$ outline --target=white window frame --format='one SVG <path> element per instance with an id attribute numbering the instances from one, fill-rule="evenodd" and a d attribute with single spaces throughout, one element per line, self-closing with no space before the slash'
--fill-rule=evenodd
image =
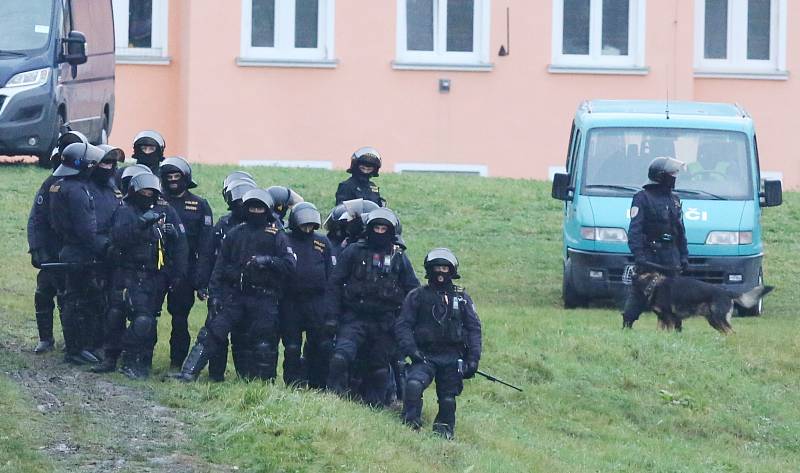
<path id="1" fill-rule="evenodd" d="M 602 70 L 639 70 L 644 73 L 645 63 L 646 13 L 646 0 L 630 0 L 629 11 L 628 40 L 628 55 L 622 56 L 602 55 L 602 0 L 590 0 L 590 11 L 589 54 L 563 54 L 563 45 L 564 0 L 553 0 L 552 39 L 552 62 L 550 72 L 562 72 L 558 69 L 567 69 L 563 72 L 577 72 L 581 69 L 588 69 L 592 72 L 602 72 Z"/>
<path id="2" fill-rule="evenodd" d="M 275 0 L 275 36 L 274 47 L 252 47 L 252 0 L 242 0 L 241 35 L 240 55 L 238 59 L 239 65 L 256 65 L 273 62 L 285 65 L 312 63 L 324 63 L 335 62 L 334 48 L 335 28 L 335 0 L 319 0 L 318 30 L 317 34 L 318 48 L 294 48 L 295 32 L 295 0 Z"/>
<path id="3" fill-rule="evenodd" d="M 787 14 L 787 0 L 771 0 L 770 18 L 770 60 L 747 60 L 747 0 L 728 0 L 727 39 L 727 50 L 726 59 L 708 59 L 704 58 L 705 28 L 705 12 L 706 0 L 695 0 L 695 76 L 723 76 L 727 74 L 735 75 L 742 74 L 754 74 L 754 79 L 760 74 L 766 75 L 775 74 L 783 77 L 786 71 L 787 30 L 786 26 Z"/>
<path id="4" fill-rule="evenodd" d="M 462 69 L 480 70 L 491 68 L 489 52 L 490 44 L 491 16 L 491 0 L 474 0 L 473 37 L 473 52 L 456 52 L 446 51 L 447 25 L 446 19 L 447 5 L 446 0 L 433 0 L 434 8 L 434 16 L 433 20 L 434 30 L 434 51 L 413 51 L 407 49 L 407 0 L 397 0 L 396 56 L 394 66 L 399 69 L 425 69 L 429 68 L 440 69 Z"/>
<path id="5" fill-rule="evenodd" d="M 157 64 L 168 63 L 169 59 L 168 52 L 168 24 L 169 0 L 152 0 L 151 48 L 136 48 L 128 47 L 129 11 L 130 0 L 112 0 L 115 34 L 115 49 L 118 63 L 150 63 Z"/>

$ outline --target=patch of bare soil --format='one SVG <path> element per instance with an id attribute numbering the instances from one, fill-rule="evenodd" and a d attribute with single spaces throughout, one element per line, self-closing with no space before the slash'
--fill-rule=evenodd
<path id="1" fill-rule="evenodd" d="M 23 360 L 15 366 L 0 366 L 5 375 L 18 384 L 22 391 L 36 405 L 30 416 L 41 416 L 41 422 L 33 422 L 45 442 L 39 448 L 51 457 L 59 471 L 80 472 L 134 471 L 139 472 L 171 472 L 178 473 L 231 471 L 236 468 L 206 463 L 199 455 L 193 455 L 187 435 L 188 426 L 177 418 L 174 411 L 157 403 L 146 386 L 133 387 L 115 383 L 108 375 L 98 375 L 63 363 L 59 352 L 37 355 L 13 342 L 0 343 L 0 361 L 10 355 Z"/>

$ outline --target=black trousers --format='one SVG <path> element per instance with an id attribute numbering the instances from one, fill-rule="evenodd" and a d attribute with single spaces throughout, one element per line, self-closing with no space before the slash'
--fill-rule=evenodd
<path id="1" fill-rule="evenodd" d="M 113 278 L 112 303 L 107 318 L 107 351 L 119 353 L 120 349 L 130 353 L 135 354 L 151 359 L 157 339 L 157 318 L 160 308 L 158 296 L 163 282 L 164 276 L 154 271 L 117 270 Z M 126 318 L 129 323 L 125 324 Z"/>
<path id="2" fill-rule="evenodd" d="M 158 293 L 158 306 L 160 311 L 165 298 L 167 302 L 167 310 L 171 317 L 171 330 L 169 342 L 171 366 L 180 366 L 188 353 L 191 341 L 188 325 L 188 318 L 195 301 L 195 290 L 186 277 L 170 290 L 168 280 L 165 277 Z"/>
<path id="3" fill-rule="evenodd" d="M 422 409 L 422 394 L 435 380 L 437 396 L 439 403 L 439 411 L 434 422 L 447 424 L 452 431 L 455 425 L 455 398 L 463 391 L 463 381 L 462 376 L 458 369 L 458 360 L 460 355 L 456 353 L 444 353 L 442 354 L 428 354 L 426 363 L 414 363 L 408 368 L 403 411 L 404 421 L 411 424 L 419 425 Z"/>
<path id="4" fill-rule="evenodd" d="M 292 294 L 282 300 L 280 310 L 280 327 L 281 339 L 284 346 L 284 380 L 286 384 L 307 382 L 311 388 L 325 388 L 328 371 L 328 365 L 333 345 L 331 337 L 325 336 L 323 329 L 325 315 L 324 298 L 322 294 Z M 303 344 L 303 337 L 305 333 L 305 344 Z"/>
<path id="5" fill-rule="evenodd" d="M 105 313 L 105 291 L 102 274 L 89 266 L 77 266 L 66 270 L 61 317 L 66 352 L 70 355 L 77 355 L 80 351 L 96 348 L 97 342 L 96 338 L 98 327 L 102 327 L 102 318 Z"/>
<path id="6" fill-rule="evenodd" d="M 64 287 L 64 276 L 62 272 L 54 270 L 39 270 L 37 274 L 34 302 L 36 321 L 40 341 L 49 341 L 54 339 L 53 332 L 53 325 L 54 311 L 57 305 L 60 313 L 62 309 L 62 294 Z"/>

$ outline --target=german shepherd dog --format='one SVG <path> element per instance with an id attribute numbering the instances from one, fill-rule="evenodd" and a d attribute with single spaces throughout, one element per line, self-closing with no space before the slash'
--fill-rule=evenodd
<path id="1" fill-rule="evenodd" d="M 634 283 L 646 296 L 650 309 L 657 314 L 660 329 L 682 331 L 682 320 L 694 316 L 704 316 L 711 326 L 721 333 L 726 334 L 734 331 L 730 323 L 734 308 L 734 304 L 746 308 L 752 308 L 757 304 L 760 298 L 773 290 L 772 286 L 758 286 L 744 293 L 736 293 L 723 288 L 687 277 L 677 276 L 667 276 L 659 271 L 647 270 L 635 275 Z"/>

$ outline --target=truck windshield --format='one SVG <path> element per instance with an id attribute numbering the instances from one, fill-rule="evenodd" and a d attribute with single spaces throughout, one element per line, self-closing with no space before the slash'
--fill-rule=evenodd
<path id="1" fill-rule="evenodd" d="M 5 53 L 22 53 L 43 48 L 48 44 L 53 10 L 53 0 L 0 0 L 0 57 Z"/>
<path id="2" fill-rule="evenodd" d="M 583 194 L 599 196 L 630 196 L 648 182 L 647 171 L 650 163 L 654 158 L 664 156 L 673 157 L 686 163 L 687 169 L 679 173 L 676 182 L 676 193 L 683 198 L 702 199 L 749 200 L 753 196 L 749 150 L 747 136 L 740 132 L 711 130 L 658 128 L 595 128 L 587 136 L 584 165 Z"/>

